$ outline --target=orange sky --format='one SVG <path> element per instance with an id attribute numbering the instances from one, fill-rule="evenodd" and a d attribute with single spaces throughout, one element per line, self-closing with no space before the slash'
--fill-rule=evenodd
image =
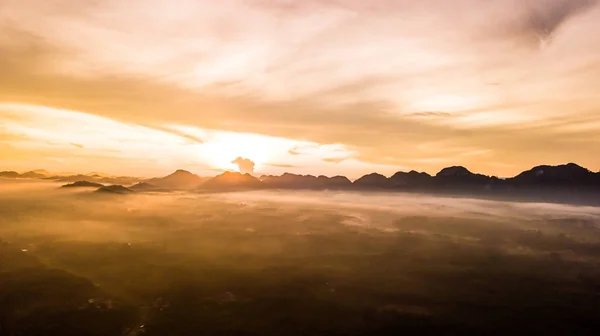
<path id="1" fill-rule="evenodd" d="M 415 169 L 433 173 L 445 166 L 459 164 L 478 172 L 507 176 L 537 164 L 578 163 L 594 170 L 600 169 L 600 48 L 600 5 L 594 0 L 361 0 L 193 0 L 1 0 L 0 11 L 0 170 L 25 170 L 39 168 L 58 171 L 105 171 L 112 174 L 159 175 L 181 167 L 206 175 L 236 167 L 230 162 L 240 155 L 256 162 L 256 172 L 277 174 L 284 172 L 358 176 L 375 170 L 388 175 L 398 170 Z"/>

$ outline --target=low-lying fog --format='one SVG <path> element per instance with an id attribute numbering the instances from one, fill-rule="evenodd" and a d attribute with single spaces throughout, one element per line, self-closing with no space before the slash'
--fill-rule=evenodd
<path id="1" fill-rule="evenodd" d="M 92 189 L 66 190 L 52 182 L 0 180 L 0 287 L 25 269 L 60 270 L 96 285 L 94 295 L 108 296 L 127 307 L 120 322 L 89 334 L 107 334 L 188 335 L 203 330 L 206 334 L 236 331 L 248 334 L 283 334 L 359 335 L 449 330 L 483 332 L 493 327 L 498 333 L 521 331 L 552 333 L 574 327 L 582 334 L 599 326 L 593 320 L 599 306 L 600 208 L 550 204 L 505 202 L 396 193 L 320 192 L 286 192 L 274 191 L 204 194 L 186 193 L 160 193 L 125 195 L 97 195 Z M 28 305 L 5 297 L 22 287 L 0 289 L 0 328 L 27 335 L 26 325 L 46 324 L 37 308 L 20 315 L 13 310 Z M 49 310 L 82 309 L 65 303 L 60 309 L 48 303 Z M 156 301 L 166 302 L 156 310 Z"/>
<path id="2" fill-rule="evenodd" d="M 265 229 L 297 234 L 321 231 L 329 232 L 333 229 L 359 230 L 363 235 L 372 231 L 400 232 L 404 231 L 437 234 L 451 231 L 454 236 L 470 237 L 471 231 L 462 232 L 466 223 L 471 223 L 483 231 L 514 230 L 564 231 L 588 240 L 596 238 L 600 217 L 600 208 L 556 204 L 507 202 L 433 196 L 422 194 L 320 191 L 261 191 L 207 194 L 203 193 L 151 193 L 131 195 L 96 195 L 88 188 L 73 190 L 59 189 L 60 185 L 53 182 L 41 182 L 29 180 L 5 180 L 0 183 L 0 231 L 6 239 L 12 234 L 20 236 L 51 234 L 61 239 L 76 239 L 136 241 L 165 237 L 164 233 L 182 230 L 202 230 L 212 225 L 217 227 L 227 223 L 228 228 L 257 233 L 263 224 L 269 226 Z M 437 227 L 433 227 L 420 222 L 435 222 Z"/>

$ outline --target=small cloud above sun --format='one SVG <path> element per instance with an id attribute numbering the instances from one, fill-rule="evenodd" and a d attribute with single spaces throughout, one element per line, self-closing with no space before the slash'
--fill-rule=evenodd
<path id="1" fill-rule="evenodd" d="M 252 160 L 245 158 L 240 157 L 239 156 L 230 163 L 237 165 L 238 169 L 239 172 L 243 174 L 249 174 L 253 175 L 254 173 L 255 164 Z"/>

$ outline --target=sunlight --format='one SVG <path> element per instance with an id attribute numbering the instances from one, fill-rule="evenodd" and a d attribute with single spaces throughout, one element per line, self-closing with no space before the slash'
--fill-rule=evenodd
<path id="1" fill-rule="evenodd" d="M 127 161 L 133 166 L 123 174 L 152 174 L 151 171 L 140 172 L 138 167 L 152 167 L 158 171 L 171 170 L 172 166 L 179 167 L 195 166 L 202 163 L 194 153 L 199 145 L 177 134 L 147 127 L 119 122 L 111 119 L 79 112 L 32 105 L 1 103 L 0 108 L 0 137 L 12 139 L 10 148 L 0 148 L 0 157 L 6 151 L 12 148 L 20 153 L 21 157 L 49 168 L 68 161 L 72 169 L 107 171 L 114 171 L 116 167 L 122 168 L 120 162 Z M 82 166 L 77 166 L 80 161 Z"/>
<path id="2" fill-rule="evenodd" d="M 215 167 L 226 170 L 238 170 L 236 165 L 231 162 L 238 156 L 252 160 L 257 167 L 267 162 L 273 155 L 273 148 L 269 144 L 268 139 L 263 139 L 259 136 L 251 136 L 240 134 L 232 134 L 226 133 L 224 134 L 217 134 L 214 139 L 204 145 L 202 148 L 203 155 L 210 164 Z"/>
<path id="3" fill-rule="evenodd" d="M 214 168 L 226 170 L 238 170 L 237 166 L 230 161 L 238 157 L 242 157 L 252 160 L 255 164 L 257 169 L 263 168 L 268 161 L 281 159 L 290 147 L 299 144 L 299 142 L 288 139 L 265 136 L 257 134 L 204 130 L 195 127 L 178 125 L 171 125 L 169 128 L 201 138 L 204 142 L 199 149 L 199 153 L 204 161 Z"/>
<path id="4" fill-rule="evenodd" d="M 111 172 L 118 168 L 122 173 L 134 175 L 148 175 L 163 174 L 176 169 L 187 169 L 206 176 L 225 170 L 238 171 L 238 166 L 231 162 L 238 157 L 254 161 L 256 174 L 279 174 L 303 169 L 307 173 L 336 175 L 341 168 L 353 177 L 377 169 L 387 172 L 398 168 L 367 163 L 354 159 L 356 152 L 341 144 L 325 144 L 257 134 L 204 129 L 187 125 L 152 125 L 140 126 L 80 112 L 33 105 L 10 103 L 0 103 L 0 138 L 11 139 L 11 147 L 0 148 L 0 156 L 9 154 L 14 157 L 17 150 L 20 158 L 34 161 L 46 168 L 62 170 L 61 165 L 68 164 L 74 169 Z M 122 165 L 124 161 L 128 162 L 130 169 L 124 171 Z"/>

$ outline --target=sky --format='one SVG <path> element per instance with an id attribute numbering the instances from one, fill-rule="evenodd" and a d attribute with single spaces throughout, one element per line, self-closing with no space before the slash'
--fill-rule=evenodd
<path id="1" fill-rule="evenodd" d="M 600 170 L 600 13 L 597 0 L 219 0 L 0 0 L 0 170 L 102 171 L 121 175 L 155 176 L 184 168 L 205 176 L 238 167 L 236 163 L 252 161 L 255 174 L 293 173 L 358 176 L 375 171 L 388 175 L 400 170 L 417 170 L 435 173 L 445 166 L 462 165 L 475 172 L 508 177 L 536 165 L 576 162 L 594 171 Z"/>

